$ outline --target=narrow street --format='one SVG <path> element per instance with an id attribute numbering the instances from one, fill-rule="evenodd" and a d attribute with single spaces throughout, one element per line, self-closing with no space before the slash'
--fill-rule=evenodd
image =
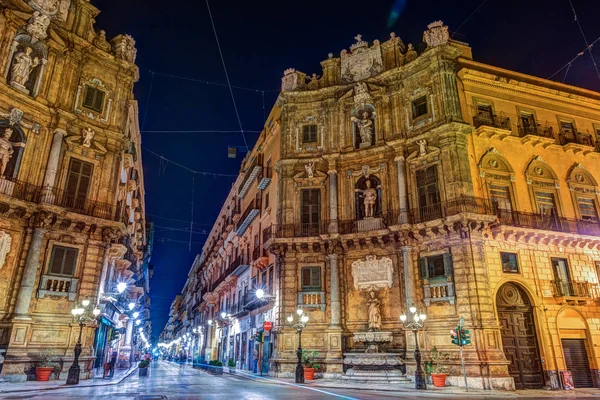
<path id="1" fill-rule="evenodd" d="M 124 399 L 155 400 L 164 399 L 170 400 L 181 399 L 228 399 L 235 400 L 239 399 L 262 400 L 301 399 L 395 399 L 440 398 L 438 393 L 424 393 L 417 396 L 412 393 L 367 391 L 359 390 L 322 389 L 294 385 L 268 378 L 261 382 L 249 379 L 240 374 L 232 375 L 212 376 L 188 366 L 180 367 L 174 363 L 162 362 L 154 363 L 147 378 L 140 378 L 135 374 L 116 385 L 86 388 L 68 388 L 52 390 L 1 394 L 0 399 Z M 469 396 L 470 399 L 489 398 L 489 396 Z M 463 396 L 444 396 L 444 398 L 459 398 Z"/>

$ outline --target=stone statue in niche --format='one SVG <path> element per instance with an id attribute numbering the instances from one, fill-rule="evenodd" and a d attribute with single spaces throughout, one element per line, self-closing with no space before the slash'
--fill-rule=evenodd
<path id="1" fill-rule="evenodd" d="M 422 139 L 416 142 L 419 147 L 419 157 L 423 157 L 423 156 L 427 155 L 427 141 L 424 139 Z"/>
<path id="2" fill-rule="evenodd" d="M 357 148 L 363 148 L 368 147 L 374 144 L 375 133 L 374 112 L 374 107 L 368 105 L 363 108 L 356 110 L 351 119 L 355 127 L 355 140 Z"/>
<path id="3" fill-rule="evenodd" d="M 90 128 L 84 128 L 82 132 L 83 142 L 83 146 L 86 147 L 90 147 L 91 145 L 92 140 L 95 134 L 95 132 Z"/>
<path id="4" fill-rule="evenodd" d="M 307 173 L 308 178 L 311 179 L 314 177 L 314 162 L 310 162 L 306 164 L 305 165 L 305 169 Z"/>
<path id="5" fill-rule="evenodd" d="M 359 193 L 359 196 L 363 197 L 364 218 L 370 218 L 374 217 L 378 196 L 377 191 L 374 187 L 373 189 L 371 180 L 366 180 L 365 184 L 367 188 L 363 189 L 358 188 L 354 190 Z"/>
<path id="6" fill-rule="evenodd" d="M 13 133 L 13 129 L 8 127 L 3 130 L 2 138 L 0 136 L 0 176 L 4 176 L 5 171 L 12 156 L 14 152 L 13 147 L 10 141 L 10 139 Z"/>
<path id="7" fill-rule="evenodd" d="M 370 297 L 367 302 L 368 306 L 368 314 L 369 318 L 368 325 L 368 331 L 381 331 L 381 312 L 380 308 L 381 304 L 380 300 L 376 297 L 374 291 L 369 292 Z"/>
<path id="8" fill-rule="evenodd" d="M 26 83 L 27 83 L 34 68 L 38 66 L 41 63 L 37 57 L 31 58 L 32 49 L 30 47 L 26 47 L 23 51 L 18 51 L 14 57 L 11 69 L 11 86 L 15 87 L 23 91 L 30 92 L 25 87 Z"/>

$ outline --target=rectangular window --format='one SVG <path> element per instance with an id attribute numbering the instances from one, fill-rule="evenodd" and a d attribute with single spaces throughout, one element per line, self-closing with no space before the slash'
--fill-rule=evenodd
<path id="1" fill-rule="evenodd" d="M 512 212 L 512 206 L 510 196 L 510 190 L 508 186 L 503 186 L 492 184 L 490 184 L 490 195 L 492 203 L 498 210 L 508 212 Z"/>
<path id="2" fill-rule="evenodd" d="M 302 291 L 321 291 L 321 267 L 302 267 L 301 272 L 301 285 Z"/>
<path id="3" fill-rule="evenodd" d="M 91 183 L 93 168 L 92 164 L 71 157 L 65 189 L 65 193 L 66 197 L 64 201 L 68 203 L 64 206 L 78 208 L 83 208 Z"/>
<path id="4" fill-rule="evenodd" d="M 519 273 L 518 259 L 516 253 L 500 252 L 501 258 L 502 268 L 504 273 Z"/>
<path id="5" fill-rule="evenodd" d="M 104 104 L 105 92 L 87 85 L 86 84 L 85 89 L 84 97 L 82 105 L 83 107 L 97 112 L 102 113 Z"/>
<path id="6" fill-rule="evenodd" d="M 60 246 L 53 246 L 51 256 L 49 271 L 50 274 L 57 275 L 61 275 L 72 276 L 75 272 L 76 265 L 78 252 L 79 249 Z"/>
<path id="7" fill-rule="evenodd" d="M 437 170 L 437 166 L 432 166 L 425 169 L 419 170 L 416 173 L 417 194 L 418 198 L 418 204 L 421 220 L 431 220 L 441 217 L 440 196 L 438 184 Z"/>
<path id="8" fill-rule="evenodd" d="M 320 189 L 306 189 L 301 191 L 301 223 L 304 228 L 311 229 L 317 227 L 320 223 Z"/>
<path id="9" fill-rule="evenodd" d="M 521 112 L 520 116 L 522 129 L 525 135 L 526 134 L 535 134 L 536 132 L 536 124 L 534 115 L 532 113 L 522 112 Z"/>
<path id="10" fill-rule="evenodd" d="M 597 277 L 597 282 L 600 282 L 600 261 L 595 261 L 595 265 Z"/>
<path id="11" fill-rule="evenodd" d="M 492 105 L 483 103 L 477 103 L 477 110 L 476 117 L 474 123 L 477 127 L 481 125 L 486 125 L 493 126 L 494 119 L 493 116 Z"/>
<path id="12" fill-rule="evenodd" d="M 426 96 L 422 96 L 412 102 L 412 107 L 413 119 L 415 119 L 428 113 L 427 101 L 427 97 Z"/>
<path id="13" fill-rule="evenodd" d="M 560 129 L 561 133 L 572 136 L 574 135 L 575 131 L 573 122 L 565 121 L 560 120 Z"/>
<path id="14" fill-rule="evenodd" d="M 535 197 L 538 209 L 538 210 L 542 215 L 555 216 L 556 214 L 556 205 L 554 197 L 554 193 L 548 192 L 539 191 L 535 191 Z"/>
<path id="15" fill-rule="evenodd" d="M 418 261 L 420 279 L 430 279 L 450 277 L 453 276 L 453 268 L 452 255 L 449 253 L 445 253 L 440 255 L 421 257 Z"/>
<path id="16" fill-rule="evenodd" d="M 578 197 L 577 200 L 582 220 L 593 221 L 598 221 L 598 215 L 594 199 L 592 198 Z"/>
<path id="17" fill-rule="evenodd" d="M 264 207 L 265 211 L 269 206 L 269 193 L 268 192 L 266 193 L 265 194 Z"/>
<path id="18" fill-rule="evenodd" d="M 551 258 L 552 265 L 555 281 L 556 294 L 560 296 L 573 296 L 573 288 L 571 282 L 570 274 L 567 260 L 562 258 Z"/>
<path id="19" fill-rule="evenodd" d="M 312 124 L 310 125 L 304 125 L 302 131 L 303 144 L 304 143 L 312 143 L 317 142 L 317 126 L 316 124 Z"/>

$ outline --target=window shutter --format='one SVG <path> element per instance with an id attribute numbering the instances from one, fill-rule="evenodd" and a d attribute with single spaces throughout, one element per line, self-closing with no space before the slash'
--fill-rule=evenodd
<path id="1" fill-rule="evenodd" d="M 428 277 L 428 265 L 427 258 L 425 257 L 420 257 L 418 260 L 419 278 L 422 279 L 427 279 Z"/>
<path id="2" fill-rule="evenodd" d="M 61 272 L 63 259 L 64 257 L 64 248 L 55 246 L 57 247 L 53 247 L 52 253 L 52 257 L 50 265 L 50 273 L 53 274 L 60 274 Z"/>
<path id="3" fill-rule="evenodd" d="M 453 276 L 453 267 L 452 254 L 450 253 L 445 253 L 444 255 L 443 253 L 443 258 L 445 274 L 448 278 L 449 277 Z"/>
<path id="4" fill-rule="evenodd" d="M 86 86 L 85 94 L 84 97 L 83 106 L 87 108 L 93 108 L 94 106 L 95 89 L 89 86 Z"/>

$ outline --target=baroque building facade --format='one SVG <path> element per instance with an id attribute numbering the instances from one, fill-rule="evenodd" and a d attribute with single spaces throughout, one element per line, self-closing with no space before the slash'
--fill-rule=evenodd
<path id="1" fill-rule="evenodd" d="M 112 355 L 120 352 L 125 364 L 131 358 L 133 311 L 138 313 L 139 324 L 148 318 L 151 240 L 151 225 L 145 222 L 144 190 L 137 103 L 132 96 L 133 85 L 139 78 L 135 62 L 135 41 L 127 35 L 119 35 L 108 42 L 104 31 L 96 31 L 92 24 L 100 11 L 86 0 L 6 0 L 0 4 L 0 280 L 0 351 L 5 356 L 0 375 L 6 380 L 22 380 L 28 377 L 41 352 L 50 351 L 64 378 L 73 360 L 73 349 L 78 338 L 79 326 L 73 323 L 71 309 L 87 299 L 100 311 L 95 323 L 86 325 L 82 334 L 81 379 L 90 378 L 94 367 L 101 368 Z"/>
<path id="2" fill-rule="evenodd" d="M 483 388 L 562 388 L 562 372 L 571 371 L 576 387 L 600 386 L 598 312 L 600 260 L 599 221 L 600 93 L 476 62 L 467 44 L 450 39 L 447 27 L 438 20 L 428 26 L 418 51 L 392 33 L 386 42 L 366 43 L 359 34 L 351 48 L 321 62 L 323 75 L 307 75 L 293 69 L 285 70 L 280 97 L 257 144 L 245 161 L 195 269 L 191 311 L 199 309 L 207 359 L 239 358 L 237 334 L 243 332 L 241 319 L 255 311 L 244 304 L 239 315 L 239 293 L 262 287 L 243 284 L 241 264 L 253 267 L 247 276 L 251 281 L 261 273 L 261 265 L 272 265 L 274 276 L 269 297 L 261 303 L 272 325 L 268 371 L 277 377 L 294 375 L 298 334 L 285 321 L 300 307 L 310 316 L 302 335 L 302 347 L 318 351 L 322 375 L 352 379 L 357 354 L 371 350 L 362 339 L 368 331 L 386 337 L 386 352 L 400 354 L 409 376 L 414 373 L 414 335 L 405 331 L 399 317 L 412 305 L 428 315 L 424 330 L 418 337 L 425 352 L 434 347 L 450 354 L 449 384 L 463 385 L 458 347 L 452 346 L 449 332 L 462 318 L 473 339 L 464 351 L 469 386 Z M 262 187 L 253 166 L 265 168 L 268 156 L 275 171 L 269 191 L 273 212 L 259 208 L 247 194 Z M 259 243 L 259 254 L 250 253 L 249 242 Z M 250 331 L 262 328 L 255 319 Z M 249 257 L 233 262 L 240 253 Z"/>

